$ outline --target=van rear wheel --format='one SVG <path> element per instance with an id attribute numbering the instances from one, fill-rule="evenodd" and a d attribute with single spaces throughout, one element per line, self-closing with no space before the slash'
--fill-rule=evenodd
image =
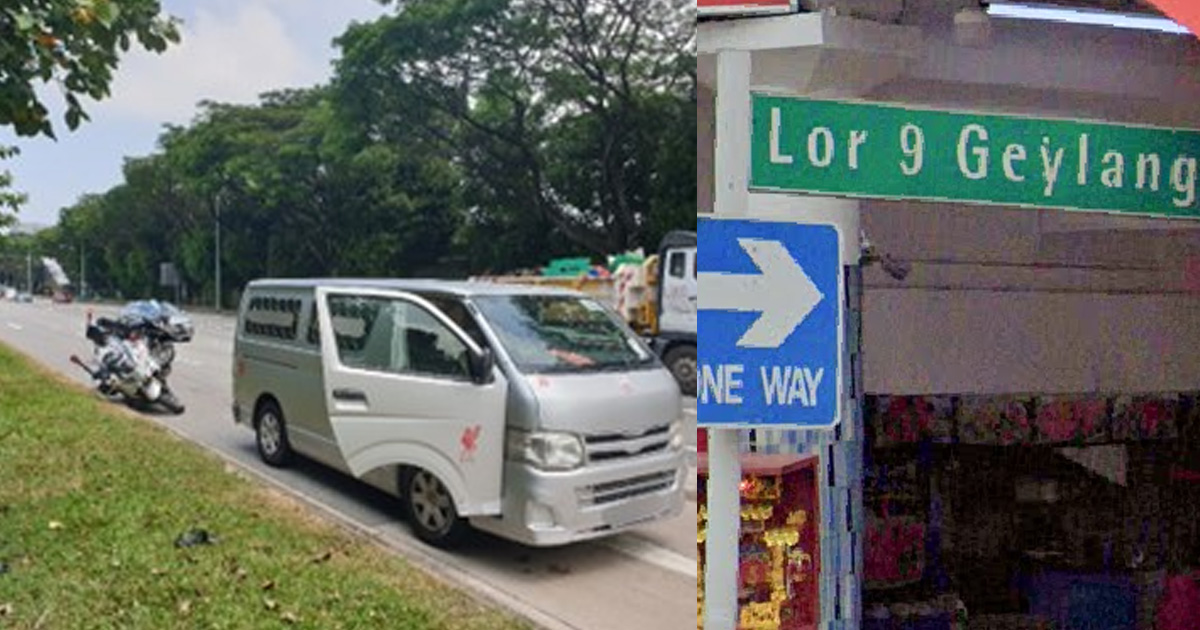
<path id="1" fill-rule="evenodd" d="M 434 474 L 422 469 L 408 469 L 403 473 L 402 482 L 404 504 L 408 519 L 416 536 L 426 543 L 438 547 L 451 547 L 461 542 L 469 526 L 458 514 L 453 499 L 445 485 Z"/>
<path id="2" fill-rule="evenodd" d="M 261 459 L 270 466 L 281 467 L 289 462 L 292 454 L 287 434 L 286 424 L 282 412 L 277 404 L 271 400 L 266 400 L 259 405 L 255 413 L 254 422 L 257 449 Z"/>

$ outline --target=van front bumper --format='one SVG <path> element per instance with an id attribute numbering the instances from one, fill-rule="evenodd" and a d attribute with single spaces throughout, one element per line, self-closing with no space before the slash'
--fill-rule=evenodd
<path id="1" fill-rule="evenodd" d="M 563 545 L 610 535 L 647 523 L 680 515 L 685 501 L 683 477 L 687 472 L 682 451 L 603 465 L 590 465 L 575 471 L 553 472 L 538 470 L 527 464 L 506 461 L 504 473 L 504 492 L 501 515 L 496 517 L 472 517 L 471 522 L 475 527 L 530 546 L 541 547 Z"/>

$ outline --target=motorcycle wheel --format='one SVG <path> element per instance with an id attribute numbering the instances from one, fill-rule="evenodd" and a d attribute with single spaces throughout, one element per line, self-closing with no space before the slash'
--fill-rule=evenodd
<path id="1" fill-rule="evenodd" d="M 177 415 L 184 413 L 185 407 L 175 394 L 170 389 L 164 389 L 159 398 L 158 402 L 172 414 Z"/>

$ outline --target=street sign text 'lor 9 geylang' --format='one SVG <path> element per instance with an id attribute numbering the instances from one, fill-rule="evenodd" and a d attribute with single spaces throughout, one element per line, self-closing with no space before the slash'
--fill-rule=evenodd
<path id="1" fill-rule="evenodd" d="M 813 100 L 754 94 L 750 186 L 755 190 L 801 192 L 858 197 L 923 199 L 1200 219 L 1200 200 L 1197 196 L 1197 160 L 1200 156 L 1200 131 L 991 114 L 941 111 L 854 102 Z"/>

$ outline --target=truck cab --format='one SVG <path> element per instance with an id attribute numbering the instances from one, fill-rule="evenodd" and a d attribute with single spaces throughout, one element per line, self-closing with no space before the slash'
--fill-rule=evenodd
<path id="1" fill-rule="evenodd" d="M 655 315 L 651 339 L 656 351 L 679 384 L 685 394 L 692 395 L 696 394 L 697 356 L 696 342 L 697 336 L 697 234 L 689 231 L 671 231 L 662 239 L 658 250 L 657 293 L 654 303 Z"/>

